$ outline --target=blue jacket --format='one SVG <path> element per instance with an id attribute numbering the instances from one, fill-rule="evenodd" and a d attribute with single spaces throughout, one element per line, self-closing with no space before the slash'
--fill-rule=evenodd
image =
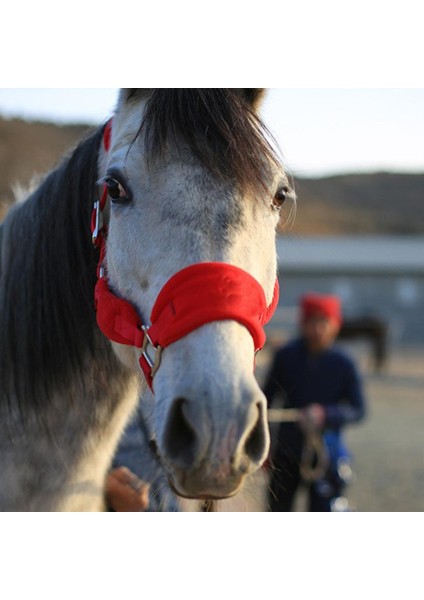
<path id="1" fill-rule="evenodd" d="M 305 343 L 302 339 L 296 339 L 286 345 L 276 352 L 273 362 L 264 387 L 264 392 L 270 406 L 279 392 L 283 392 L 286 408 L 303 408 L 314 403 L 318 403 L 324 407 L 326 416 L 325 427 L 332 430 L 339 431 L 344 425 L 361 420 L 365 414 L 365 403 L 360 376 L 352 359 L 340 349 L 334 346 L 318 354 L 310 354 Z"/>

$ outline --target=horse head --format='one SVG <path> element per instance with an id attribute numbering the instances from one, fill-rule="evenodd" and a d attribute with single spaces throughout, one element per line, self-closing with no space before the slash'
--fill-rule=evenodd
<path id="1" fill-rule="evenodd" d="M 209 498 L 227 497 L 236 493 L 246 475 L 256 470 L 266 458 L 269 446 L 265 399 L 254 376 L 254 355 L 261 343 L 261 317 L 275 297 L 276 267 L 275 233 L 281 206 L 291 192 L 287 179 L 268 141 L 256 112 L 262 95 L 262 90 L 167 90 L 137 90 L 121 90 L 113 122 L 108 150 L 99 157 L 99 170 L 109 198 L 104 213 L 108 226 L 104 266 L 107 273 L 107 286 L 115 298 L 123 299 L 146 324 L 157 312 L 166 325 L 168 311 L 171 322 L 181 303 L 188 326 L 177 335 L 178 325 L 170 324 L 173 333 L 160 355 L 160 366 L 149 383 L 154 394 L 154 426 L 157 449 L 175 492 L 186 497 Z M 114 349 L 123 362 L 140 373 L 140 350 L 114 340 Z M 248 303 L 246 319 L 237 313 L 241 297 Z M 231 306 L 236 306 L 234 315 L 226 305 L 220 314 L 222 295 Z M 156 370 L 158 358 L 150 356 Z M 152 343 L 150 354 L 159 352 Z M 145 360 L 149 354 L 144 343 Z"/>

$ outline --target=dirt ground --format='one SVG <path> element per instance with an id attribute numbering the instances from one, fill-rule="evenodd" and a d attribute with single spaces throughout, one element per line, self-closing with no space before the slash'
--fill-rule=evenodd
<path id="1" fill-rule="evenodd" d="M 380 374 L 375 374 L 368 368 L 362 356 L 361 366 L 365 376 L 365 385 L 369 406 L 368 419 L 362 424 L 347 430 L 346 438 L 354 456 L 354 470 L 357 478 L 351 485 L 348 496 L 353 506 L 359 511 L 424 511 L 424 351 L 404 349 L 392 352 L 386 369 Z"/>
<path id="2" fill-rule="evenodd" d="M 367 347 L 351 345 L 349 349 L 356 359 L 364 378 L 364 383 L 368 404 L 368 415 L 365 421 L 346 429 L 346 441 L 354 456 L 353 468 L 355 476 L 346 493 L 351 509 L 361 512 L 399 512 L 424 511 L 424 349 L 407 349 L 391 350 L 386 368 L 380 373 L 374 372 Z M 245 511 L 256 512 L 265 510 L 266 500 L 267 476 L 261 471 L 248 485 L 243 497 L 221 502 L 218 507 L 218 511 Z M 303 511 L 303 499 L 300 493 L 296 510 Z"/>

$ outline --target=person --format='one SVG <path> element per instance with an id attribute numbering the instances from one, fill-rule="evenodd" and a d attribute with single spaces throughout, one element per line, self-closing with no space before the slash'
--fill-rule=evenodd
<path id="1" fill-rule="evenodd" d="M 290 422 L 281 422 L 272 444 L 269 507 L 272 512 L 292 511 L 299 484 L 304 483 L 305 452 L 311 450 L 310 440 L 315 440 L 313 458 L 317 462 L 325 451 L 326 465 L 322 474 L 316 474 L 308 484 L 308 511 L 346 510 L 345 500 L 341 494 L 350 473 L 350 455 L 343 441 L 342 430 L 347 424 L 360 421 L 365 416 L 365 402 L 360 375 L 352 359 L 334 344 L 342 321 L 341 304 L 338 297 L 318 294 L 306 294 L 301 300 L 300 336 L 278 350 L 275 354 L 263 388 L 270 408 L 279 394 L 283 394 L 284 404 L 296 417 Z M 317 436 L 322 445 L 319 453 L 317 442 Z M 318 465 L 310 463 L 312 470 Z"/>
<path id="2" fill-rule="evenodd" d="M 136 512 L 140 511 L 155 512 L 178 512 L 180 508 L 177 498 L 168 485 L 165 472 L 151 444 L 151 436 L 149 432 L 149 420 L 147 412 L 142 404 L 147 404 L 147 400 L 139 403 L 135 414 L 127 426 L 121 439 L 106 478 L 105 492 L 107 508 L 113 512 Z"/>
<path id="3" fill-rule="evenodd" d="M 111 469 L 106 478 L 106 503 L 110 511 L 117 512 L 133 512 L 146 511 L 149 506 L 149 492 L 150 484 L 141 479 L 126 466 L 119 466 Z"/>

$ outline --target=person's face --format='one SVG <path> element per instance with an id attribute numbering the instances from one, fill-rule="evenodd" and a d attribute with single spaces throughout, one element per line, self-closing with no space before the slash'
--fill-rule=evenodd
<path id="1" fill-rule="evenodd" d="M 340 327 L 336 321 L 325 316 L 315 315 L 304 320 L 302 324 L 302 333 L 305 339 L 309 349 L 313 352 L 320 352 L 331 346 L 337 336 Z"/>

